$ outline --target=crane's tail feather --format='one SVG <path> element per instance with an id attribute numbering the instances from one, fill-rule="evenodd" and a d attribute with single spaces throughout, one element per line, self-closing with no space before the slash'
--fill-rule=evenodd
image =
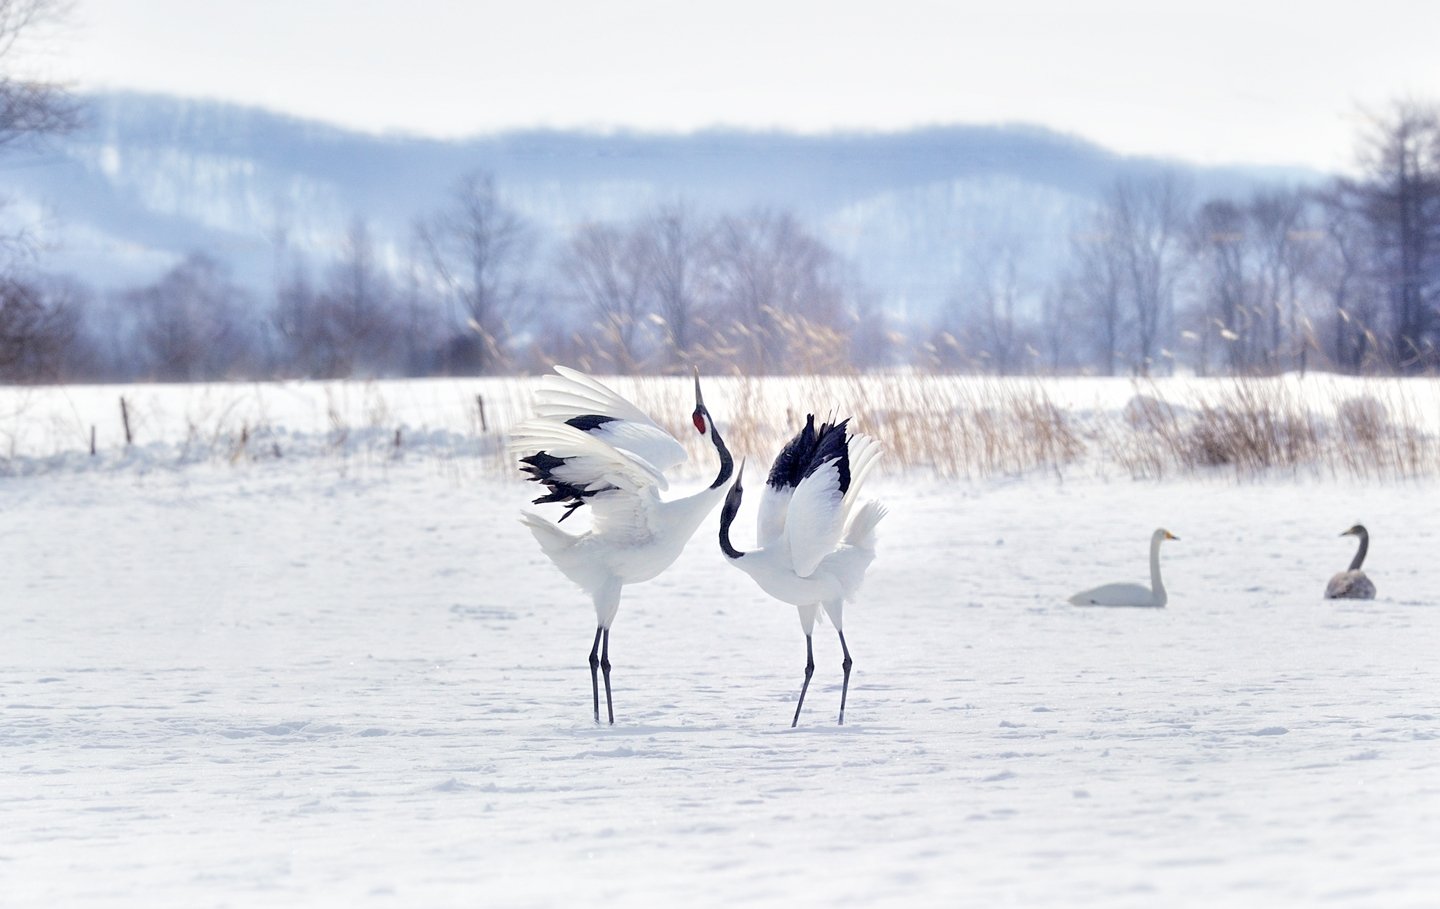
<path id="1" fill-rule="evenodd" d="M 545 554 L 553 560 L 573 546 L 577 538 L 564 531 L 546 519 L 529 511 L 522 511 L 520 519 L 530 531 Z"/>
<path id="2" fill-rule="evenodd" d="M 853 513 L 845 532 L 843 542 L 848 545 L 873 552 L 876 544 L 875 537 L 878 524 L 888 512 L 887 508 L 877 500 L 868 500 Z"/>
<path id="3" fill-rule="evenodd" d="M 851 435 L 848 441 L 850 468 L 850 484 L 843 501 L 842 519 L 847 527 L 851 522 L 851 515 L 861 499 L 861 491 L 864 480 L 874 468 L 884 451 L 884 445 L 872 437 L 857 433 Z"/>
<path id="4" fill-rule="evenodd" d="M 855 490 L 861 486 L 864 479 L 875 465 L 884 452 L 884 445 L 873 437 L 859 433 L 853 433 L 848 441 L 851 474 L 850 489 Z"/>

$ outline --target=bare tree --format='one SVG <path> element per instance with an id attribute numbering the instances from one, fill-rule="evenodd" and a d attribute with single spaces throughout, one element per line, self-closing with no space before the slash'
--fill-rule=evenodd
<path id="1" fill-rule="evenodd" d="M 1377 340 L 1382 314 L 1379 302 L 1381 291 L 1374 283 L 1377 272 L 1372 263 L 1368 228 L 1364 214 L 1352 206 L 1353 194 L 1338 188 L 1319 195 L 1322 238 L 1316 265 L 1320 285 L 1328 296 L 1329 308 L 1330 340 L 1328 355 L 1338 369 L 1353 373 L 1361 372 L 1377 355 Z"/>
<path id="2" fill-rule="evenodd" d="M 1262 336 L 1257 340 L 1263 352 L 1263 361 L 1270 372 L 1298 364 L 1305 345 L 1299 326 L 1300 313 L 1299 286 L 1308 273 L 1314 246 L 1310 245 L 1305 197 L 1297 191 L 1260 191 L 1253 196 L 1248 206 L 1249 233 L 1256 258 L 1254 305 L 1256 320 Z"/>
<path id="3" fill-rule="evenodd" d="M 1360 162 L 1365 172 L 1361 180 L 1344 185 L 1370 223 L 1380 279 L 1386 288 L 1391 311 L 1389 344 L 1400 367 L 1412 371 L 1439 363 L 1436 306 L 1440 299 L 1440 108 L 1433 104 L 1402 100 L 1383 113 L 1373 115 L 1363 142 Z"/>
<path id="4" fill-rule="evenodd" d="M 348 361 L 347 375 L 391 375 L 400 371 L 403 360 L 401 329 L 394 310 L 394 292 L 388 273 L 377 262 L 374 242 L 367 224 L 357 217 L 352 222 L 321 298 L 335 325 Z"/>
<path id="5" fill-rule="evenodd" d="M 194 381 L 223 378 L 251 371 L 255 334 L 245 325 L 243 313 L 250 309 L 245 292 L 233 283 L 223 265 L 201 253 L 193 253 L 153 285 L 125 293 L 125 305 L 134 313 L 147 376 L 166 381 Z"/>
<path id="6" fill-rule="evenodd" d="M 26 140 L 72 129 L 78 120 L 76 107 L 60 85 L 24 74 L 23 53 L 27 40 L 32 40 L 45 25 L 55 23 L 68 12 L 69 4 L 63 0 L 0 0 L 0 149 Z"/>
<path id="7" fill-rule="evenodd" d="M 825 245 L 805 231 L 794 216 L 761 211 L 745 216 L 726 216 L 716 229 L 714 248 L 718 303 L 729 322 L 723 332 L 725 348 L 734 352 L 731 362 L 752 373 L 764 374 L 837 368 L 844 364 L 848 337 L 843 285 L 838 276 L 836 258 Z"/>
<path id="8" fill-rule="evenodd" d="M 1076 356 L 1072 339 L 1075 329 L 1076 296 L 1058 279 L 1044 289 L 1040 300 L 1041 309 L 1037 337 L 1046 372 L 1051 375 L 1059 375 L 1065 369 L 1073 368 Z"/>
<path id="9" fill-rule="evenodd" d="M 709 230 L 682 203 L 662 207 L 646 220 L 641 229 L 642 249 L 648 260 L 645 273 L 655 315 L 659 318 L 664 340 L 665 367 L 672 371 L 679 370 L 692 354 L 692 350 L 699 339 L 700 325 L 703 320 L 703 290 L 708 264 L 705 253 L 710 245 Z"/>
<path id="10" fill-rule="evenodd" d="M 278 361 L 283 374 L 295 377 L 334 377 L 343 373 L 341 345 L 333 325 L 321 305 L 320 297 L 304 267 L 297 265 L 289 276 L 277 286 L 275 308 L 271 319 L 278 342 Z"/>
<path id="11" fill-rule="evenodd" d="M 414 376 L 435 374 L 440 368 L 440 357 L 444 344 L 444 326 L 443 309 L 439 297 L 430 281 L 426 259 L 428 255 L 419 236 L 412 235 L 395 290 L 395 315 L 401 334 L 405 374 Z"/>
<path id="12" fill-rule="evenodd" d="M 1203 374 L 1209 370 L 1216 350 L 1223 350 L 1224 365 L 1232 372 L 1246 371 L 1254 366 L 1252 321 L 1256 312 L 1250 297 L 1253 289 L 1248 253 L 1246 212 L 1230 199 L 1214 199 L 1204 204 L 1197 213 L 1190 236 L 1190 250 L 1194 258 L 1199 300 L 1199 317 L 1192 326 L 1200 346 L 1198 368 Z"/>
<path id="13" fill-rule="evenodd" d="M 602 347 L 616 371 L 628 373 L 636 372 L 644 356 L 640 347 L 645 319 L 645 290 L 650 277 L 652 259 L 645 249 L 646 240 L 639 231 L 611 224 L 589 223 L 580 227 L 572 237 L 563 254 L 560 269 L 569 286 L 572 297 L 587 309 L 593 323 L 601 332 Z"/>
<path id="14" fill-rule="evenodd" d="M 877 294 L 865 288 L 857 288 L 855 295 L 856 318 L 850 334 L 849 353 L 848 359 L 851 366 L 861 370 L 890 365 L 895 357 L 902 341 L 902 336 L 892 329 L 890 320 L 885 311 Z"/>
<path id="15" fill-rule="evenodd" d="M 526 292 L 524 265 L 534 243 L 530 226 L 500 199 L 491 175 L 472 172 L 461 179 L 453 193 L 452 206 L 418 228 L 438 281 L 460 308 L 454 321 L 459 334 L 451 350 L 447 371 L 464 370 L 489 371 L 503 363 L 510 336 L 517 323 L 529 315 L 522 307 Z"/>
<path id="16" fill-rule="evenodd" d="M 304 270 L 298 268 L 278 290 L 272 323 L 280 340 L 280 358 L 285 371 L 293 375 L 327 378 L 397 375 L 406 372 L 409 351 L 404 307 L 399 303 L 389 272 L 378 263 L 374 242 L 364 221 L 356 217 L 351 224 L 323 283 L 318 288 L 312 285 Z"/>
<path id="17" fill-rule="evenodd" d="M 1175 174 L 1167 173 L 1156 178 L 1145 180 L 1121 180 L 1113 186 L 1106 199 L 1113 241 L 1117 243 L 1123 265 L 1124 291 L 1132 312 L 1135 337 L 1135 370 L 1145 375 L 1152 369 L 1166 336 L 1173 329 L 1175 288 L 1183 265 L 1182 239 L 1189 216 L 1189 191 Z"/>
<path id="18" fill-rule="evenodd" d="M 1025 344 L 1020 323 L 1022 298 L 1029 293 L 1022 280 L 1023 241 L 1015 234 L 1007 234 L 978 243 L 965 250 L 965 270 L 954 308 L 959 321 L 961 347 L 971 356 L 983 362 L 988 370 L 1003 375 L 1018 372 Z"/>
<path id="19" fill-rule="evenodd" d="M 78 120 L 77 109 L 60 86 L 26 72 L 26 52 L 48 25 L 58 22 L 69 9 L 66 0 L 0 0 L 0 154 L 36 139 L 72 129 Z M 2 227 L 0 231 L 0 274 L 16 274 L 18 263 L 35 253 L 33 240 L 25 230 Z M 0 194 L 0 209 L 10 201 Z"/>
<path id="20" fill-rule="evenodd" d="M 63 369 L 81 332 L 79 312 L 66 288 L 47 287 L 37 282 L 24 282 L 9 278 L 0 278 L 0 379 L 15 382 L 53 381 L 68 378 Z"/>
<path id="21" fill-rule="evenodd" d="M 1114 376 L 1123 339 L 1128 329 L 1128 321 L 1123 302 L 1123 257 L 1107 211 L 1103 208 L 1094 215 L 1092 223 L 1072 237 L 1071 273 L 1067 281 L 1074 299 L 1074 309 L 1091 324 L 1093 339 L 1102 374 Z"/>

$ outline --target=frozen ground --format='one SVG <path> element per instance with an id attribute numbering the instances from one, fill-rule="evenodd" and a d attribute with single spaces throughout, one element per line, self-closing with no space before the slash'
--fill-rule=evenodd
<path id="1" fill-rule="evenodd" d="M 1435 485 L 1024 480 L 956 485 L 888 478 L 878 490 L 892 507 L 867 587 L 846 617 L 856 664 L 845 728 L 837 728 L 839 648 L 828 626 L 816 631 L 817 673 L 799 729 L 788 727 L 805 655 L 795 610 L 770 601 L 718 556 L 712 519 L 670 572 L 627 593 L 612 640 L 618 724 L 598 729 L 590 719 L 587 655 L 594 624 L 590 606 L 545 562 L 513 517 L 532 489 L 447 459 L 330 457 L 156 468 L 56 469 L 0 480 L 0 897 L 4 906 L 463 906 L 698 905 L 1429 906 L 1440 893 L 1440 529 Z M 1063 600 L 1082 585 L 1144 577 L 1147 534 L 1161 523 L 1183 538 L 1162 556 L 1172 603 L 1163 611 L 1079 609 Z M 1336 605 L 1319 598 L 1327 578 L 1351 558 L 1353 541 L 1337 534 L 1359 519 L 1370 526 L 1377 601 Z"/>

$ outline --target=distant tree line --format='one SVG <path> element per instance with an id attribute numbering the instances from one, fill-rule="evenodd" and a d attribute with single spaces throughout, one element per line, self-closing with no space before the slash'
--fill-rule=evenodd
<path id="1" fill-rule="evenodd" d="M 1074 229 L 1068 267 L 1057 276 L 1039 276 L 1024 269 L 1024 238 L 990 238 L 924 348 L 933 366 L 1000 372 L 1090 372 L 1107 375 L 1165 373 L 1184 368 L 1200 374 L 1251 374 L 1322 368 L 1343 372 L 1418 373 L 1440 369 L 1440 109 L 1408 101 L 1372 118 L 1364 134 L 1360 174 L 1317 189 L 1265 189 L 1244 198 L 1212 198 L 1195 203 L 1188 187 L 1175 176 L 1120 181 L 1109 189 L 1088 220 Z"/>
<path id="2" fill-rule="evenodd" d="M 363 219 L 354 220 L 333 260 L 319 266 L 280 250 L 279 279 L 272 300 L 260 300 L 234 280 L 223 263 L 202 252 L 193 253 L 153 283 L 101 298 L 71 283 L 39 279 L 13 282 L 26 318 L 12 329 L 0 318 L 0 338 L 11 336 L 26 355 L 0 360 L 0 376 L 13 381 L 114 380 L 189 381 L 269 377 L 348 377 L 492 374 L 538 369 L 558 359 L 606 372 L 685 371 L 694 363 L 709 369 L 758 373 L 841 370 L 882 361 L 863 345 L 884 335 L 857 314 L 858 293 L 844 263 L 791 214 L 762 211 L 703 217 L 681 205 L 663 206 L 631 223 L 582 223 L 556 250 L 540 251 L 535 229 L 503 202 L 490 176 L 476 173 L 459 181 L 446 208 L 419 221 L 400 261 L 383 261 Z"/>
<path id="3" fill-rule="evenodd" d="M 377 246 L 363 217 L 355 220 L 328 262 L 307 261 L 278 240 L 274 293 L 259 295 L 237 283 L 221 260 L 198 250 L 152 283 L 105 295 L 39 272 L 11 254 L 0 269 L 0 379 L 11 381 L 204 380 L 241 378 L 472 375 L 537 370 L 559 360 L 604 372 L 680 372 L 697 363 L 710 372 L 790 373 L 902 367 L 991 373 L 1250 374 L 1321 368 L 1349 372 L 1420 373 L 1440 368 L 1440 110 L 1404 102 L 1373 118 L 1364 134 L 1360 174 L 1317 189 L 1264 189 L 1243 198 L 1195 199 L 1191 188 L 1173 174 L 1115 183 L 1074 230 L 1062 270 L 1037 268 L 1028 238 L 1020 230 L 975 238 L 955 252 L 960 277 L 940 318 L 924 326 L 891 324 L 847 262 L 788 211 L 703 213 L 682 203 L 660 205 L 635 220 L 585 222 L 546 249 L 535 227 L 508 205 L 490 174 L 474 173 L 458 182 L 443 208 L 417 220 L 404 249 Z"/>

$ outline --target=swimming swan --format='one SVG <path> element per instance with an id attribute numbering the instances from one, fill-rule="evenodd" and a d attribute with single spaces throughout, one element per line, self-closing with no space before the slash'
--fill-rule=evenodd
<path id="1" fill-rule="evenodd" d="M 1178 540 L 1179 538 L 1162 528 L 1153 533 L 1150 546 L 1150 563 L 1152 587 L 1131 583 L 1117 583 L 1104 585 L 1077 593 L 1068 600 L 1076 605 L 1118 606 L 1133 607 L 1164 607 L 1167 602 L 1167 595 L 1161 579 L 1159 564 L 1159 549 L 1163 540 Z"/>
<path id="2" fill-rule="evenodd" d="M 1360 568 L 1368 552 L 1369 536 L 1365 526 L 1357 524 L 1341 534 L 1341 536 L 1351 535 L 1359 537 L 1360 541 L 1358 550 L 1348 569 L 1333 576 L 1327 585 L 1325 595 L 1327 599 L 1349 598 L 1354 599 L 1373 599 L 1375 595 L 1375 586 Z"/>

